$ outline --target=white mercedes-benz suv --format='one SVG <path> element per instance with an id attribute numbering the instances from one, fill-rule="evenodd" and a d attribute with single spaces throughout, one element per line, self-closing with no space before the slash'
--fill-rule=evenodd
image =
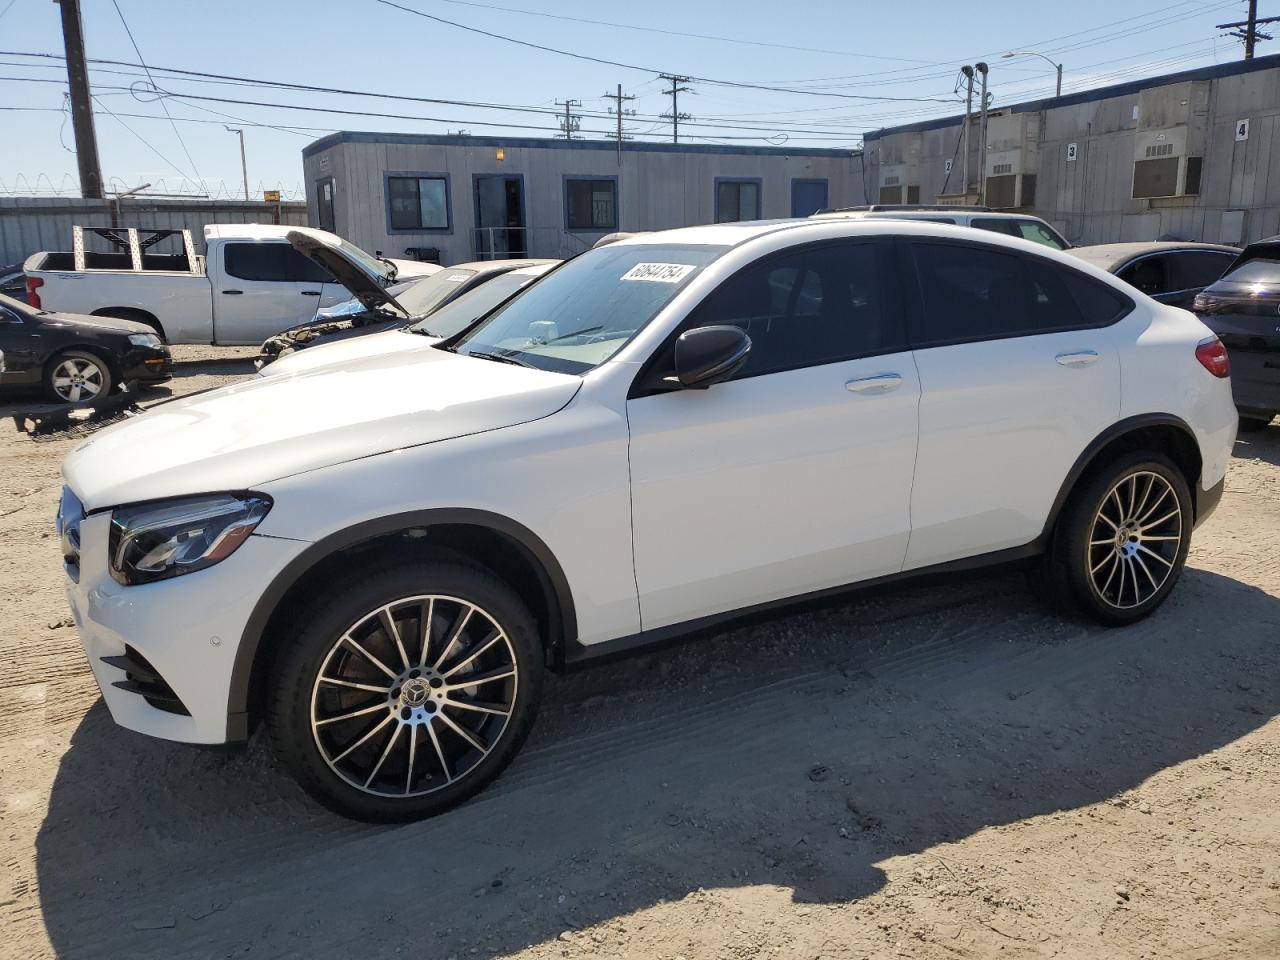
<path id="1" fill-rule="evenodd" d="M 544 667 L 557 669 L 707 627 L 739 615 L 893 578 L 1011 560 L 1029 563 L 1036 592 L 1078 615 L 1121 625 L 1151 614 L 1176 584 L 1194 527 L 1217 505 L 1237 424 L 1224 348 L 1191 313 L 1163 306 L 1077 259 L 1023 240 L 928 223 L 813 219 L 709 226 L 646 234 L 591 250 L 553 270 L 466 331 L 443 341 L 192 395 L 100 432 L 67 457 L 59 521 L 69 599 L 91 667 L 117 723 L 154 736 L 198 743 L 242 742 L 261 723 L 279 757 L 320 802 L 368 821 L 412 819 L 453 807 L 493 779 L 521 747 L 538 709 Z"/>

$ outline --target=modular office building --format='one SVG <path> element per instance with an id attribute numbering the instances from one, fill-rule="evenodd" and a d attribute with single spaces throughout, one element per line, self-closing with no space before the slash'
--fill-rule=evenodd
<path id="1" fill-rule="evenodd" d="M 562 258 L 581 252 L 607 234 L 618 231 L 647 231 L 705 223 L 808 215 L 824 207 L 865 203 L 860 154 L 851 149 L 777 148 L 691 144 L 599 141 L 339 132 L 312 143 L 303 150 L 309 222 L 386 256 L 436 258 L 447 265 L 470 260 L 521 256 Z"/>

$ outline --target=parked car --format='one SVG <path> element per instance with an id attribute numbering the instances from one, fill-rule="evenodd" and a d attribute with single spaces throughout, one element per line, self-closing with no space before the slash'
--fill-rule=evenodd
<path id="1" fill-rule="evenodd" d="M 1200 290 L 1217 280 L 1241 252 L 1239 248 L 1220 244 L 1163 241 L 1120 243 L 1072 247 L 1071 254 L 1115 275 L 1125 282 L 1162 303 L 1189 309 Z"/>
<path id="2" fill-rule="evenodd" d="M 138 270 L 130 253 L 87 253 L 84 270 L 76 270 L 74 253 L 48 252 L 34 254 L 25 263 L 29 303 L 49 310 L 121 318 L 146 324 L 170 343 L 257 344 L 270 335 L 314 316 L 318 309 L 347 299 L 348 293 L 339 281 L 288 245 L 288 226 L 238 224 L 205 226 L 206 256 L 140 254 Z M 360 258 L 383 285 L 439 271 L 439 265 L 375 257 L 328 233 L 354 257 Z"/>
<path id="3" fill-rule="evenodd" d="M 65 460 L 60 522 L 69 600 L 87 656 L 114 720 L 135 731 L 198 744 L 241 740 L 264 721 L 276 754 L 319 801 L 353 818 L 396 821 L 438 813 L 475 794 L 512 760 L 535 720 L 546 665 L 559 669 L 859 585 L 1015 560 L 1030 564 L 1039 594 L 1101 624 L 1131 624 L 1157 609 L 1177 582 L 1195 528 L 1219 502 L 1236 428 L 1224 347 L 1190 312 L 1164 306 L 1076 258 L 999 234 L 900 220 L 800 219 L 697 227 L 646 234 L 582 253 L 518 293 L 476 325 L 427 349 L 374 356 L 178 399 L 99 433 Z"/>
<path id="4" fill-rule="evenodd" d="M 1195 298 L 1193 309 L 1204 323 L 1220 337 L 1230 355 L 1233 391 L 1242 430 L 1251 431 L 1265 428 L 1280 411 L 1280 235 L 1250 244 L 1240 253 L 1221 278 L 1208 286 Z"/>
<path id="5" fill-rule="evenodd" d="M 0 347 L 5 361 L 0 372 L 0 387 L 40 387 L 50 400 L 85 405 L 106 397 L 116 386 L 131 380 L 152 384 L 170 378 L 173 366 L 169 351 L 150 327 L 124 320 L 48 312 L 0 294 Z"/>
<path id="6" fill-rule="evenodd" d="M 1026 239 L 1060 250 L 1067 249 L 1071 246 L 1059 232 L 1041 218 L 1024 214 L 1002 213 L 983 206 L 965 205 L 907 205 L 874 204 L 822 211 L 811 216 L 818 218 L 900 219 L 959 225 Z"/>
<path id="7" fill-rule="evenodd" d="M 306 321 L 266 339 L 255 362 L 260 371 L 280 356 L 313 346 L 395 329 L 430 316 L 434 311 L 498 276 L 521 267 L 554 263 L 548 260 L 494 260 L 465 263 L 443 269 L 432 276 L 400 287 L 388 288 L 375 269 L 326 232 L 300 228 L 289 232 L 289 240 L 299 253 L 339 280 L 353 297 Z"/>
<path id="8" fill-rule="evenodd" d="M 438 308 L 422 319 L 408 323 L 401 316 L 396 326 L 365 336 L 356 336 L 320 343 L 303 352 L 285 349 L 275 362 L 259 366 L 259 377 L 297 373 L 365 357 L 425 348 L 440 340 L 458 334 L 532 281 L 553 268 L 554 263 L 540 263 L 493 275 L 490 280 Z"/>

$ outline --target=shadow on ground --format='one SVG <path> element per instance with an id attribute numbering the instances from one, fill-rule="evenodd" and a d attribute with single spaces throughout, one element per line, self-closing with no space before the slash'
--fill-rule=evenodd
<path id="1" fill-rule="evenodd" d="M 1264 724 L 1280 710 L 1280 600 L 1238 581 L 1190 568 L 1168 604 L 1143 625 L 1108 632 L 1043 615 L 1013 574 L 886 591 L 836 607 L 729 632 L 699 643 L 552 679 L 537 732 L 513 767 L 488 791 L 456 812 L 396 829 L 352 824 L 320 811 L 276 771 L 261 744 L 229 757 L 145 739 L 115 728 L 99 703 L 80 724 L 59 770 L 38 844 L 39 884 L 46 928 L 59 956 L 366 956 L 495 957 L 704 888 L 767 884 L 789 888 L 799 901 L 849 902 L 873 893 L 885 880 L 878 863 L 997 825 L 1099 802 L 1136 787 L 1153 774 L 1231 742 Z M 1230 630 L 1218 617 L 1232 610 Z"/>

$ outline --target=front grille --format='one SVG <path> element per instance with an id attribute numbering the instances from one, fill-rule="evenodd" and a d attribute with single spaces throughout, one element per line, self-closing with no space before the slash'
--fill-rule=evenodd
<path id="1" fill-rule="evenodd" d="M 74 582 L 78 582 L 80 566 L 80 526 L 84 516 L 83 505 L 69 487 L 63 486 L 56 522 L 56 531 L 60 539 L 62 553 L 65 569 Z"/>
<path id="2" fill-rule="evenodd" d="M 111 683 L 114 687 L 140 695 L 154 708 L 178 715 L 190 716 L 190 712 L 181 701 L 173 690 L 150 663 L 140 653 L 126 644 L 124 655 L 102 657 L 102 662 L 125 672 L 127 678 Z"/>

